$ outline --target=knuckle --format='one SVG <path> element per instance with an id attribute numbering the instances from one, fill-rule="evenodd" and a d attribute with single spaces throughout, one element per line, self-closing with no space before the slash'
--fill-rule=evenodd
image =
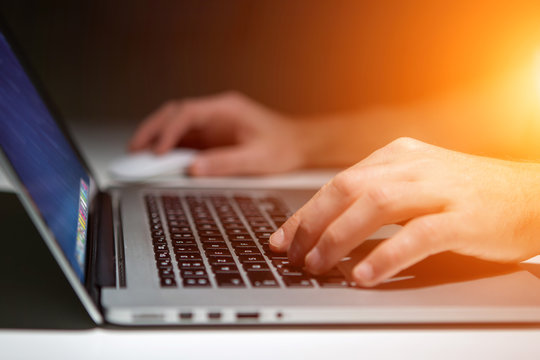
<path id="1" fill-rule="evenodd" d="M 230 101 L 239 101 L 237 102 L 244 100 L 244 96 L 239 92 L 235 90 L 228 90 L 222 94 L 222 97 Z"/>
<path id="2" fill-rule="evenodd" d="M 436 243 L 440 229 L 432 220 L 428 218 L 424 218 L 415 222 L 412 231 L 412 235 L 416 241 L 422 242 L 423 246 L 428 246 L 431 248 L 432 245 Z"/>
<path id="3" fill-rule="evenodd" d="M 413 151 L 417 150 L 421 148 L 423 144 L 421 141 L 408 137 L 400 137 L 390 143 L 388 146 L 391 150 L 403 152 L 404 151 Z"/>
<path id="4" fill-rule="evenodd" d="M 180 102 L 181 101 L 175 100 L 168 100 L 162 104 L 161 108 L 166 110 L 171 111 L 175 110 Z"/>
<path id="5" fill-rule="evenodd" d="M 380 212 L 384 212 L 389 210 L 391 203 L 391 196 L 388 189 L 382 186 L 373 186 L 366 190 L 365 195 L 368 201 L 374 208 Z"/>
<path id="6" fill-rule="evenodd" d="M 302 235 L 306 238 L 312 240 L 316 235 L 315 229 L 309 224 L 305 221 L 301 221 L 298 225 L 298 233 Z"/>
<path id="7" fill-rule="evenodd" d="M 326 248 L 331 249 L 339 247 L 343 242 L 342 232 L 338 231 L 335 227 L 331 226 L 330 227 L 326 229 L 326 230 L 321 238 L 323 243 Z"/>
<path id="8" fill-rule="evenodd" d="M 329 186 L 333 187 L 338 193 L 345 197 L 350 197 L 354 195 L 356 191 L 357 184 L 347 172 L 342 172 L 337 175 L 334 178 L 330 183 Z"/>
<path id="9" fill-rule="evenodd" d="M 191 117 L 196 115 L 199 110 L 199 103 L 197 100 L 191 99 L 185 99 L 185 100 L 178 102 L 176 105 L 175 111 L 180 115 L 185 116 Z"/>

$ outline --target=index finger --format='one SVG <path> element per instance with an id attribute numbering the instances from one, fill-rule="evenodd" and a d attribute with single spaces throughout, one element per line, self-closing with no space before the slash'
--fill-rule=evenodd
<path id="1" fill-rule="evenodd" d="M 387 166 L 374 165 L 369 167 L 368 171 L 357 167 L 349 169 L 339 174 L 322 188 L 299 210 L 270 238 L 270 244 L 275 251 L 281 252 L 288 251 L 288 255 L 291 261 L 298 265 L 302 265 L 305 255 L 315 244 L 324 231 L 332 221 L 346 210 L 362 192 L 366 183 L 375 181 L 383 175 L 388 179 L 390 171 Z"/>
<path id="2" fill-rule="evenodd" d="M 129 143 L 129 151 L 136 151 L 148 148 L 152 140 L 156 138 L 160 131 L 174 112 L 177 106 L 175 102 L 168 102 L 146 117 L 136 130 Z"/>

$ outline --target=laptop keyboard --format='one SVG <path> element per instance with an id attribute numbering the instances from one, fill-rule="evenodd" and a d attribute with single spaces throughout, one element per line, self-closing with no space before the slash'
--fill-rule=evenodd
<path id="1" fill-rule="evenodd" d="M 243 195 L 234 196 L 210 195 L 206 196 L 146 195 L 145 199 L 159 281 L 162 287 L 196 287 L 261 288 L 292 287 L 309 288 L 318 286 L 325 287 L 348 287 L 348 283 L 340 272 L 336 270 L 315 279 L 299 268 L 291 266 L 285 254 L 271 252 L 269 245 L 269 236 L 287 220 L 288 210 L 280 200 L 275 198 L 256 198 Z"/>

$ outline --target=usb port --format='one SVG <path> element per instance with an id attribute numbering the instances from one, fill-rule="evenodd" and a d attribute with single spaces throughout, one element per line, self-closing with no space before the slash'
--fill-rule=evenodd
<path id="1" fill-rule="evenodd" d="M 179 314 L 179 318 L 182 320 L 191 320 L 193 318 L 193 314 L 190 312 L 182 312 Z"/>
<path id="2" fill-rule="evenodd" d="M 222 315 L 221 312 L 209 312 L 208 314 L 208 318 L 211 320 L 217 320 L 221 319 Z"/>

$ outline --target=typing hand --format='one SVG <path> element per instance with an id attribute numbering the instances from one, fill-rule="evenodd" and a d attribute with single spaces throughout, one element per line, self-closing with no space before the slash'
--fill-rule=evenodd
<path id="1" fill-rule="evenodd" d="M 356 282 L 364 286 L 373 286 L 432 254 L 448 250 L 489 260 L 505 262 L 518 262 L 540 253 L 540 165 L 497 160 L 458 153 L 426 144 L 412 139 L 401 138 L 382 148 L 354 166 L 339 174 L 327 184 L 304 206 L 291 217 L 269 240 L 273 251 L 287 251 L 292 262 L 298 265 L 304 264 L 311 273 L 318 274 L 328 271 L 383 224 L 400 223 L 405 226 L 390 239 L 385 240 L 354 268 L 353 275 Z"/>
<path id="2" fill-rule="evenodd" d="M 158 154 L 163 154 L 178 145 L 203 149 L 195 159 L 190 170 L 192 175 L 213 176 L 258 174 L 289 171 L 304 165 L 303 153 L 300 148 L 300 131 L 295 123 L 239 94 L 233 92 L 215 96 L 179 101 L 168 102 L 143 121 L 131 139 L 129 147 L 131 151 L 151 149 Z"/>

